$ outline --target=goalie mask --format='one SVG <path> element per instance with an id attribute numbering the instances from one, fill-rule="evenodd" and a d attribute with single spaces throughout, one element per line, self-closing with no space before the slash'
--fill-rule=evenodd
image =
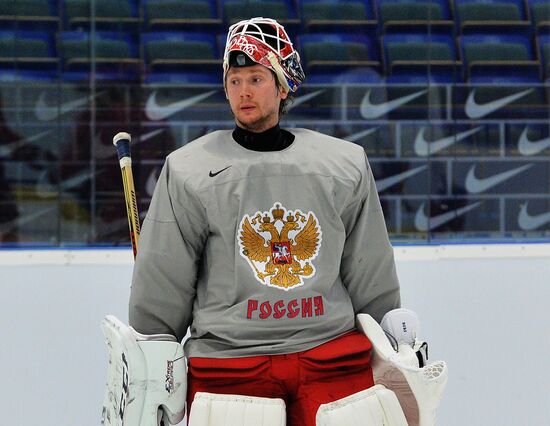
<path id="1" fill-rule="evenodd" d="M 295 92 L 305 77 L 300 61 L 300 58 L 283 26 L 273 19 L 258 17 L 247 20 L 240 21 L 229 28 L 223 60 L 224 82 L 230 66 L 243 66 L 257 64 L 265 66 L 276 74 L 279 84 L 286 92 L 290 91 Z M 246 56 L 237 54 L 237 52 L 243 52 Z"/>

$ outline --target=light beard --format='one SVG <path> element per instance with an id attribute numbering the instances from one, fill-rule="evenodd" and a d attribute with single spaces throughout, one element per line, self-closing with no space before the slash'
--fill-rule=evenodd
<path id="1" fill-rule="evenodd" d="M 244 123 L 241 121 L 234 115 L 235 121 L 237 125 L 245 130 L 256 133 L 260 133 L 273 127 L 279 122 L 278 118 L 278 111 L 276 114 L 277 119 L 272 122 L 273 115 L 262 116 L 257 119 L 253 121 L 248 123 Z"/>
<path id="2" fill-rule="evenodd" d="M 259 120 L 251 124 L 246 125 L 248 124 L 243 123 L 238 120 L 235 120 L 237 125 L 243 129 L 254 133 L 261 133 L 266 130 L 272 127 L 274 126 L 266 126 L 264 121 Z"/>

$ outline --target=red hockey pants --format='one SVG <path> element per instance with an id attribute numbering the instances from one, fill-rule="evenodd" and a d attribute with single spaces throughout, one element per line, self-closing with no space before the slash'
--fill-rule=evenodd
<path id="1" fill-rule="evenodd" d="M 236 394 L 272 398 L 281 398 L 286 402 L 287 416 L 287 426 L 315 426 L 315 419 L 318 408 L 322 404 L 334 401 L 368 388 L 374 385 L 370 363 L 371 343 L 366 336 L 356 331 L 352 331 L 338 338 L 307 351 L 285 355 L 255 356 L 251 357 L 224 359 L 192 357 L 189 361 L 188 388 L 188 408 L 196 392 L 206 392 L 222 394 Z"/>

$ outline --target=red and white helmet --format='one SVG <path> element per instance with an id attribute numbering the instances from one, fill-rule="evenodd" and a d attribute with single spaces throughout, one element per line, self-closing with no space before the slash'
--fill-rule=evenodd
<path id="1" fill-rule="evenodd" d="M 224 80 L 230 66 L 229 60 L 231 52 L 238 51 L 245 53 L 251 60 L 272 70 L 277 75 L 279 83 L 285 91 L 291 91 L 295 92 L 305 77 L 301 64 L 300 58 L 283 26 L 273 19 L 258 17 L 241 21 L 229 27 L 223 60 Z"/>

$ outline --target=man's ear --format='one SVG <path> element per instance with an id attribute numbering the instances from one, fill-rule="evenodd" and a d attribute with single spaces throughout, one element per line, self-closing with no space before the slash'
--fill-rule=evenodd
<path id="1" fill-rule="evenodd" d="M 279 95 L 282 101 L 288 97 L 289 94 L 290 93 L 279 86 Z"/>

